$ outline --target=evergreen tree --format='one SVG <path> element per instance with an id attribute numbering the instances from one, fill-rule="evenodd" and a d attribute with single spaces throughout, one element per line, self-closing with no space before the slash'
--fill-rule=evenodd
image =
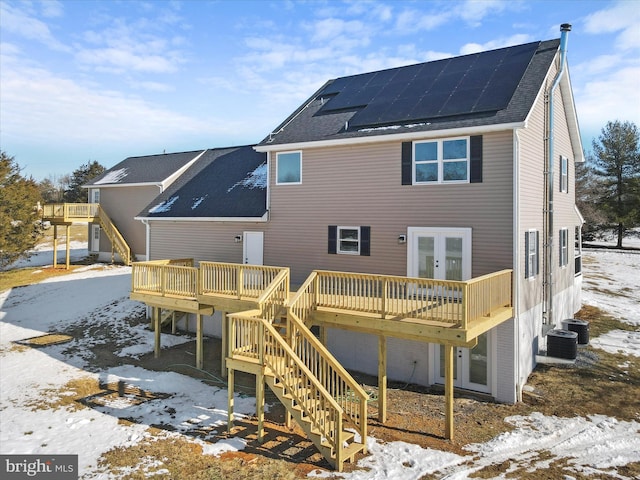
<path id="1" fill-rule="evenodd" d="M 32 178 L 25 178 L 21 175 L 21 171 L 15 160 L 4 152 L 0 150 L 0 268 L 6 266 L 21 257 L 27 257 L 29 252 L 36 244 L 39 231 L 36 227 L 36 222 L 39 218 L 38 211 L 36 207 L 41 198 L 36 181 Z"/>
<path id="2" fill-rule="evenodd" d="M 628 229 L 640 226 L 640 138 L 638 130 L 635 124 L 631 122 L 621 122 L 617 120 L 607 123 L 598 139 L 593 141 L 593 166 L 594 172 L 599 178 L 599 193 L 597 201 L 598 207 L 606 217 L 610 225 L 615 227 L 617 232 L 617 246 L 622 248 L 622 241 L 625 233 Z"/>
<path id="3" fill-rule="evenodd" d="M 70 180 L 68 189 L 64 192 L 64 203 L 88 203 L 88 195 L 87 190 L 81 187 L 86 184 L 104 172 L 105 168 L 98 161 L 93 161 L 81 166 L 72 173 Z"/>

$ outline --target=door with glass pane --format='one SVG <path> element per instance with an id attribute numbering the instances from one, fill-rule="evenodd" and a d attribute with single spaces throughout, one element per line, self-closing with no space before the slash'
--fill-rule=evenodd
<path id="1" fill-rule="evenodd" d="M 465 228 L 456 229 L 442 228 L 414 228 L 409 228 L 409 254 L 408 275 L 416 277 L 459 281 L 471 279 L 471 229 Z M 456 348 L 454 352 L 455 357 L 454 366 L 455 386 L 489 393 L 489 337 L 485 334 L 480 337 L 477 346 L 472 349 Z M 434 354 L 435 374 L 436 382 L 444 383 L 444 347 L 437 345 L 433 348 Z"/>

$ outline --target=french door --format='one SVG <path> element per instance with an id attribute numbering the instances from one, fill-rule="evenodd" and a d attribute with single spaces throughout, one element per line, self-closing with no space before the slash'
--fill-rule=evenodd
<path id="1" fill-rule="evenodd" d="M 412 227 L 408 228 L 408 276 L 434 279 L 463 281 L 471 278 L 472 235 L 471 228 L 433 228 Z M 489 336 L 485 334 L 479 338 L 478 345 L 472 349 L 456 348 L 454 352 L 454 372 L 455 386 L 468 389 L 485 392 L 490 392 L 489 373 Z M 444 383 L 444 348 L 440 345 L 433 345 L 431 349 L 434 367 L 432 374 L 436 383 Z"/>

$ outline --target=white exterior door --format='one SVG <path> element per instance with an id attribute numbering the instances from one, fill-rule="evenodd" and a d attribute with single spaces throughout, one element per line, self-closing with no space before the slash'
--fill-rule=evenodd
<path id="1" fill-rule="evenodd" d="M 100 225 L 96 224 L 91 224 L 91 241 L 90 248 L 92 252 L 100 252 L 100 236 L 101 230 Z"/>
<path id="2" fill-rule="evenodd" d="M 410 227 L 408 231 L 408 276 L 461 281 L 471 279 L 472 233 L 470 228 L 432 228 Z M 474 349 L 455 348 L 454 381 L 456 387 L 485 392 L 490 392 L 489 377 L 489 335 L 485 334 L 479 338 L 478 344 Z M 434 368 L 431 372 L 436 383 L 444 383 L 444 348 L 438 344 L 430 347 Z"/>
<path id="3" fill-rule="evenodd" d="M 264 232 L 250 232 L 246 231 L 243 236 L 243 264 L 259 265 L 263 265 L 263 248 Z"/>

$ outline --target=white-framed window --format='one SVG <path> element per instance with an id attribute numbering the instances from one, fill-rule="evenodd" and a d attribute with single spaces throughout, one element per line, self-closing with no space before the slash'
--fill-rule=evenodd
<path id="1" fill-rule="evenodd" d="M 568 263 L 568 229 L 564 228 L 559 231 L 559 263 L 560 267 L 565 267 Z"/>
<path id="2" fill-rule="evenodd" d="M 413 142 L 413 184 L 444 183 L 469 183 L 470 149 L 469 137 Z"/>
<path id="3" fill-rule="evenodd" d="M 560 191 L 567 193 L 568 191 L 568 158 L 561 155 L 560 160 L 561 167 L 560 176 Z"/>
<path id="4" fill-rule="evenodd" d="M 347 254 L 360 255 L 360 227 L 349 227 L 337 226 L 337 254 Z"/>
<path id="5" fill-rule="evenodd" d="M 525 278 L 533 278 L 538 274 L 539 268 L 539 232 L 536 230 L 530 230 L 525 233 L 525 250 L 526 254 L 525 269 Z"/>
<path id="6" fill-rule="evenodd" d="M 328 254 L 341 254 L 367 256 L 371 255 L 371 226 L 346 226 L 328 225 Z"/>
<path id="7" fill-rule="evenodd" d="M 276 154 L 276 185 L 295 184 L 302 184 L 302 151 L 295 151 L 293 152 L 281 152 Z"/>

